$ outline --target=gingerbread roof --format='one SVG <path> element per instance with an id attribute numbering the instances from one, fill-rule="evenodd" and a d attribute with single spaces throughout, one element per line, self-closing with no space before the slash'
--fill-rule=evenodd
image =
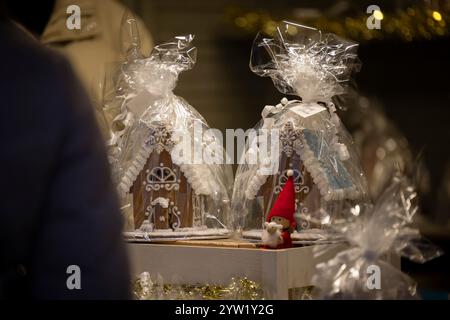
<path id="1" fill-rule="evenodd" d="M 314 130 L 302 127 L 294 128 L 292 120 L 284 123 L 280 135 L 280 144 L 281 152 L 290 157 L 295 153 L 300 157 L 306 169 L 310 174 L 314 182 L 317 186 L 321 194 L 326 201 L 349 199 L 358 199 L 363 193 L 357 183 L 360 177 L 352 176 L 352 172 L 346 168 L 345 159 L 341 159 L 337 153 L 333 152 L 328 140 L 323 137 L 323 132 L 319 130 Z M 245 195 L 247 199 L 254 199 L 269 176 L 262 168 L 265 162 L 262 160 L 262 164 L 256 165 L 255 169 L 249 171 L 249 182 L 245 191 Z M 340 144 L 341 147 L 345 145 Z"/>
<path id="2" fill-rule="evenodd" d="M 176 143 L 171 139 L 172 131 L 171 126 L 166 124 L 154 124 L 148 127 L 147 140 L 143 141 L 139 150 L 133 154 L 133 158 L 127 168 L 124 168 L 124 173 L 119 183 L 118 189 L 120 196 L 126 196 L 137 177 L 143 169 L 148 159 L 154 151 L 160 153 L 165 150 L 171 152 Z M 185 164 L 180 158 L 172 156 L 172 162 L 178 166 L 195 192 L 200 195 L 209 195 L 220 191 L 221 186 L 217 183 L 217 179 L 212 172 L 210 165 L 204 164 Z M 188 131 L 186 134 L 190 134 Z"/>

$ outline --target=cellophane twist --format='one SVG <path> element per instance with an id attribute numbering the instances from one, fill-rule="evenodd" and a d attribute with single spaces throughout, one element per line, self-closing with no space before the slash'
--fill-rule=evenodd
<path id="1" fill-rule="evenodd" d="M 405 176 L 396 176 L 389 187 L 382 194 L 375 204 L 352 212 L 360 212 L 359 216 L 349 223 L 337 226 L 336 231 L 344 235 L 350 246 L 330 260 L 317 265 L 312 281 L 315 287 L 314 294 L 315 298 L 334 299 L 415 299 L 419 298 L 415 281 L 396 267 L 389 263 L 386 257 L 392 254 L 405 258 L 418 263 L 423 263 L 442 255 L 442 251 L 420 235 L 419 230 L 414 227 L 414 217 L 418 211 L 416 190 Z M 315 248 L 315 257 L 320 258 L 327 249 L 323 248 Z"/>

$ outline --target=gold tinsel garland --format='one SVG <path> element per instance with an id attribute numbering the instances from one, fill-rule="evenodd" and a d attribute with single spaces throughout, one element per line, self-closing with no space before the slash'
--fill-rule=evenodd
<path id="1" fill-rule="evenodd" d="M 432 8 L 427 6 L 411 6 L 404 9 L 399 9 L 393 12 L 383 12 L 382 7 L 376 16 L 380 21 L 381 29 L 371 29 L 367 28 L 367 20 L 369 15 L 364 12 L 356 16 L 342 16 L 333 18 L 329 18 L 325 16 L 320 16 L 316 18 L 303 18 L 300 22 L 317 28 L 326 32 L 331 32 L 346 38 L 353 39 L 357 41 L 366 41 L 374 39 L 380 39 L 399 38 L 406 41 L 421 40 L 429 40 L 435 38 L 448 36 L 450 32 L 449 25 L 449 5 L 440 7 L 436 7 Z M 279 20 L 275 19 L 272 15 L 263 10 L 259 10 L 248 12 L 236 7 L 229 7 L 226 13 L 227 20 L 240 29 L 253 34 L 261 30 L 270 35 L 274 33 Z M 291 32 L 295 33 L 294 28 Z"/>
<path id="2" fill-rule="evenodd" d="M 165 283 L 161 276 L 157 276 L 154 280 L 147 271 L 138 276 L 133 285 L 133 292 L 136 299 L 143 300 L 264 300 L 266 296 L 265 292 L 259 284 L 246 278 L 232 278 L 229 284 L 225 286 L 205 284 L 203 285 L 181 285 Z"/>

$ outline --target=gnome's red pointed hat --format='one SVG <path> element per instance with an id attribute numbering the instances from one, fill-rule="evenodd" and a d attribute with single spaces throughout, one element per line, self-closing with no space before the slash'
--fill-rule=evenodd
<path id="1" fill-rule="evenodd" d="M 296 221 L 294 217 L 295 209 L 295 194 L 293 174 L 293 170 L 288 170 L 287 175 L 288 179 L 278 197 L 268 216 L 267 217 L 267 221 L 270 222 L 271 218 L 275 216 L 282 217 L 290 221 L 292 227 L 296 227 Z"/>

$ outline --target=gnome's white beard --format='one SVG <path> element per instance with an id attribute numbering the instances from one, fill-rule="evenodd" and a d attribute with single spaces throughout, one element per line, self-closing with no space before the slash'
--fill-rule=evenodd
<path id="1" fill-rule="evenodd" d="M 276 248 L 278 245 L 282 244 L 283 240 L 281 233 L 281 226 L 272 222 L 270 223 L 266 223 L 266 228 L 263 230 L 262 235 L 262 242 L 266 245 L 272 248 Z"/>

